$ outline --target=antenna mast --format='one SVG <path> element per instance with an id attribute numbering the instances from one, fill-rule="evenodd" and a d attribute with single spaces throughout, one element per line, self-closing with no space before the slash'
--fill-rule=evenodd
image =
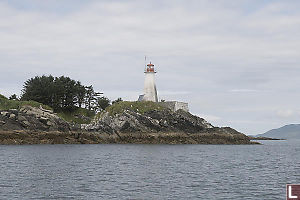
<path id="1" fill-rule="evenodd" d="M 146 56 L 145 54 L 145 59 L 144 64 L 145 68 L 144 71 L 146 71 Z"/>

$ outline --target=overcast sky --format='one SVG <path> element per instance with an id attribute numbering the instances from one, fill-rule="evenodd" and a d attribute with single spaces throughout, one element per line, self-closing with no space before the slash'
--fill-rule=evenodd
<path id="1" fill-rule="evenodd" d="M 137 100 L 139 94 L 142 94 L 144 77 L 144 54 L 156 65 L 158 73 L 156 75 L 158 94 L 161 99 L 185 101 L 189 103 L 191 112 L 205 118 L 215 126 L 230 126 L 247 134 L 256 134 L 291 123 L 300 123 L 300 11 L 300 0 L 215 0 L 181 0 L 118 1 L 68 0 L 0 0 L 0 93 L 8 96 L 14 93 L 19 95 L 24 81 L 37 75 L 68 76 L 87 85 L 92 84 L 96 90 L 102 92 L 111 99 L 121 97 L 126 100 Z"/>

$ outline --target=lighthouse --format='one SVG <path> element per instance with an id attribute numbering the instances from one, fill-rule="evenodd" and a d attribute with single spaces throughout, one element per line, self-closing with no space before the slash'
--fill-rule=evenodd
<path id="1" fill-rule="evenodd" d="M 150 61 L 150 63 L 146 65 L 145 72 L 144 71 L 145 75 L 144 90 L 144 95 L 140 95 L 139 100 L 140 101 L 147 101 L 158 102 L 157 91 L 155 83 L 155 74 L 156 72 L 154 68 L 154 66 Z"/>
<path id="2" fill-rule="evenodd" d="M 145 72 L 144 70 L 145 76 L 144 89 L 144 93 L 143 95 L 139 95 L 138 101 L 149 101 L 156 102 L 161 106 L 165 107 L 175 112 L 180 109 L 185 111 L 188 112 L 189 112 L 188 103 L 184 102 L 174 101 L 166 101 L 158 102 L 157 91 L 155 83 L 155 74 L 156 72 L 153 64 L 151 62 L 145 66 Z"/>

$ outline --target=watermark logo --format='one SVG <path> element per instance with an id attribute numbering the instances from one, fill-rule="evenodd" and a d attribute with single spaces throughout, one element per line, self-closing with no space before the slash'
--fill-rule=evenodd
<path id="1" fill-rule="evenodd" d="M 286 187 L 286 195 L 287 193 L 286 199 L 289 200 L 300 200 L 300 184 L 287 184 Z"/>

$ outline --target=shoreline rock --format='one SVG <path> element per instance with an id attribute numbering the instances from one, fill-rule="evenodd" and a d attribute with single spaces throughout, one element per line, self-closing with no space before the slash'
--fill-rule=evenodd
<path id="1" fill-rule="evenodd" d="M 138 144 L 259 144 L 256 142 L 252 142 L 249 137 L 229 127 L 214 127 L 203 119 L 187 112 L 181 110 L 174 112 L 167 110 L 154 110 L 146 112 L 142 114 L 134 111 L 127 110 L 122 113 L 112 116 L 108 113 L 104 113 L 96 120 L 92 124 L 81 125 L 71 124 L 58 117 L 56 114 L 51 111 L 39 108 L 35 108 L 30 106 L 24 106 L 19 110 L 10 110 L 0 111 L 0 144 L 99 144 L 97 143 L 106 144 L 110 143 L 123 144 L 127 144 L 131 143 Z"/>
<path id="2" fill-rule="evenodd" d="M 173 133 L 147 133 L 137 134 L 129 133 L 111 134 L 95 132 L 63 132 L 55 131 L 39 132 L 23 130 L 16 131 L 0 131 L 0 144 L 5 145 L 9 145 L 13 144 L 17 145 L 24 144 L 260 144 L 256 142 L 252 142 L 242 135 L 234 136 L 226 134 L 205 133 L 199 134 Z"/>

